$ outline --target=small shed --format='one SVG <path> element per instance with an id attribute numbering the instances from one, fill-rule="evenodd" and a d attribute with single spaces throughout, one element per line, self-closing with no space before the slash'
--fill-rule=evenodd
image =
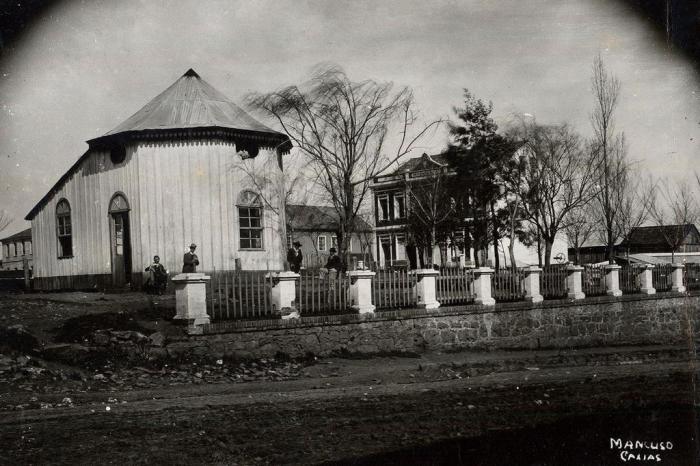
<path id="1" fill-rule="evenodd" d="M 285 212 L 273 186 L 261 188 L 235 166 L 243 158 L 252 159 L 254 169 L 272 170 L 272 179 L 282 174 L 282 156 L 291 149 L 290 139 L 255 120 L 190 69 L 170 86 L 112 131 L 88 141 L 88 149 L 25 217 L 32 223 L 35 289 L 139 287 L 143 270 L 157 254 L 169 272 L 180 272 L 183 255 L 190 243 L 196 243 L 200 264 L 198 271 L 233 270 L 237 265 L 249 270 L 282 269 L 285 255 L 284 221 L 278 212 Z"/>

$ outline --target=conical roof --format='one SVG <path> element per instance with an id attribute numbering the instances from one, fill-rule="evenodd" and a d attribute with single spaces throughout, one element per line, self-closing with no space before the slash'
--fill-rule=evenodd
<path id="1" fill-rule="evenodd" d="M 124 133 L 201 128 L 223 128 L 257 133 L 263 136 L 281 137 L 286 141 L 286 136 L 269 128 L 256 120 L 201 78 L 193 69 L 190 69 L 164 91 L 149 102 L 142 108 L 118 126 L 102 136 L 89 141 L 91 143 L 108 139 Z"/>

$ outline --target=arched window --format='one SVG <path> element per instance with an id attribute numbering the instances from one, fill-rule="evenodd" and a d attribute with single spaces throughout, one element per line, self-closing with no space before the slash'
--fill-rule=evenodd
<path id="1" fill-rule="evenodd" d="M 263 249 L 262 236 L 262 205 L 259 195 L 251 191 L 244 191 L 239 195 L 238 203 L 240 242 L 240 249 Z"/>
<path id="2" fill-rule="evenodd" d="M 61 258 L 73 257 L 72 240 L 71 215 L 70 205 L 67 200 L 63 199 L 56 205 L 56 219 L 57 229 L 58 251 L 58 257 Z"/>
<path id="3" fill-rule="evenodd" d="M 116 193 L 112 198 L 110 202 L 109 209 L 109 213 L 124 212 L 130 210 L 129 204 L 125 197 L 120 193 Z"/>

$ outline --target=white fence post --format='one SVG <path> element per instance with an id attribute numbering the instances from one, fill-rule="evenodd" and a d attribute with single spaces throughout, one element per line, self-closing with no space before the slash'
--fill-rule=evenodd
<path id="1" fill-rule="evenodd" d="M 348 300 L 351 308 L 361 314 L 373 313 L 377 307 L 372 303 L 372 293 L 371 282 L 376 273 L 368 270 L 356 270 L 347 272 L 350 282 L 348 293 L 349 293 Z"/>
<path id="2" fill-rule="evenodd" d="M 567 294 L 567 298 L 577 300 L 586 298 L 582 288 L 582 273 L 584 269 L 582 266 L 580 266 L 569 264 L 567 267 L 567 276 L 566 281 L 568 290 Z"/>
<path id="3" fill-rule="evenodd" d="M 525 300 L 534 303 L 538 303 L 543 301 L 543 297 L 540 292 L 540 278 L 542 271 L 542 269 L 536 266 L 530 266 L 523 269 L 524 274 L 523 283 L 525 294 Z"/>
<path id="4" fill-rule="evenodd" d="M 672 286 L 671 291 L 678 292 L 685 292 L 686 288 L 683 284 L 683 280 L 684 264 L 678 263 L 672 263 Z"/>
<path id="5" fill-rule="evenodd" d="M 416 281 L 414 289 L 414 294 L 416 298 L 417 307 L 428 309 L 437 309 L 440 305 L 436 298 L 436 278 L 440 275 L 439 271 L 432 269 L 419 269 L 412 272 L 416 274 Z"/>
<path id="6" fill-rule="evenodd" d="M 610 296 L 621 296 L 622 292 L 619 286 L 619 271 L 621 268 L 621 266 L 614 264 L 609 264 L 605 266 L 606 276 L 605 274 L 606 294 Z"/>
<path id="7" fill-rule="evenodd" d="M 473 283 L 475 295 L 475 303 L 480 305 L 491 306 L 495 305 L 495 299 L 492 298 L 491 289 L 491 277 L 494 273 L 494 269 L 487 267 L 482 267 L 474 269 L 474 279 Z"/>
<path id="8" fill-rule="evenodd" d="M 653 283 L 653 272 L 654 266 L 651 264 L 643 264 L 640 268 L 639 277 L 641 286 L 640 291 L 643 294 L 651 295 L 656 293 Z"/>
<path id="9" fill-rule="evenodd" d="M 176 311 L 174 319 L 188 322 L 186 324 L 196 326 L 210 323 L 210 318 L 206 310 L 206 283 L 211 278 L 203 273 L 182 273 L 173 277 L 172 281 L 175 285 Z"/>
<path id="10" fill-rule="evenodd" d="M 300 317 L 295 301 L 296 282 L 300 278 L 299 274 L 289 271 L 284 271 L 272 275 L 273 285 L 271 291 L 271 303 L 274 311 L 280 313 L 282 319 L 292 319 Z"/>

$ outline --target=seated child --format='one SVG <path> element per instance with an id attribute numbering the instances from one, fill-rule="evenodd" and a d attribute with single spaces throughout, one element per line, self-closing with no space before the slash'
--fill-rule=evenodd
<path id="1" fill-rule="evenodd" d="M 160 258 L 156 255 L 153 259 L 153 263 L 146 268 L 145 271 L 149 272 L 150 276 L 147 280 L 147 283 L 155 293 L 161 295 L 165 290 L 167 283 L 168 272 L 160 262 Z"/>

